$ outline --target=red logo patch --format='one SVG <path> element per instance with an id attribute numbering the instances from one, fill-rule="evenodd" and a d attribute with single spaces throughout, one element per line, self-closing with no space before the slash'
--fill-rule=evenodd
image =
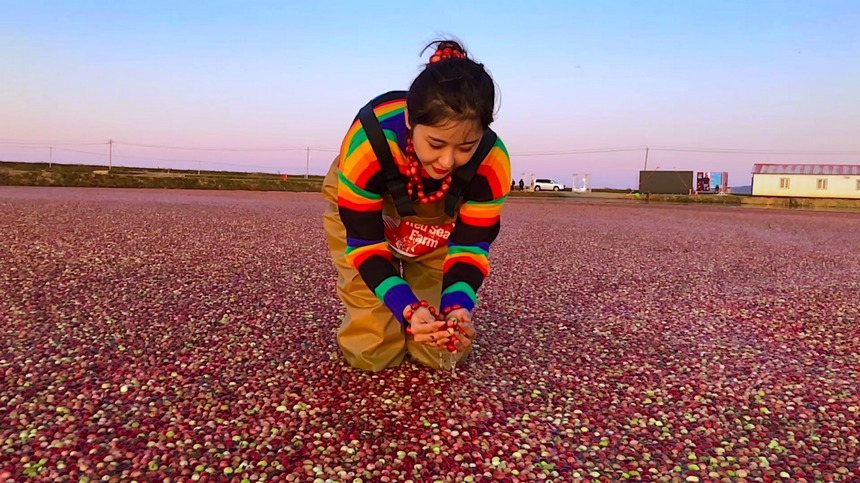
<path id="1" fill-rule="evenodd" d="M 393 219 L 389 217 L 383 217 L 385 228 L 385 235 L 390 247 L 400 254 L 410 257 L 417 257 L 425 254 L 446 244 L 455 224 L 451 223 L 440 225 L 428 225 Z"/>

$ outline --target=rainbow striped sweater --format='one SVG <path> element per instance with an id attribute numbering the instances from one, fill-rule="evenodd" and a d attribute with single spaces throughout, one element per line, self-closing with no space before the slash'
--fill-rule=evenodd
<path id="1" fill-rule="evenodd" d="M 367 285 L 402 324 L 404 307 L 419 300 L 391 263 L 393 257 L 384 234 L 384 225 L 382 216 L 383 196 L 386 191 L 384 173 L 357 116 L 342 142 L 338 169 L 338 210 L 347 234 L 346 260 L 355 267 Z M 489 249 L 499 233 L 501 208 L 510 190 L 511 172 L 509 156 L 503 142 L 498 139 L 463 192 L 455 226 L 447 242 L 447 254 L 443 264 L 443 283 L 440 309 L 457 304 L 471 311 L 476 304 L 477 292 L 489 271 Z M 405 154 L 407 134 L 404 112 L 406 104 L 405 98 L 396 98 L 376 105 L 374 112 L 382 127 L 394 159 L 404 177 L 408 163 Z M 433 192 L 438 188 L 440 181 L 429 179 L 425 181 L 425 192 Z"/>

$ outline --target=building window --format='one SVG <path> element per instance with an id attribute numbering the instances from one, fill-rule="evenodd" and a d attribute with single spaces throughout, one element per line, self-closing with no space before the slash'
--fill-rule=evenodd
<path id="1" fill-rule="evenodd" d="M 817 180 L 817 189 L 820 190 L 827 190 L 827 179 L 825 178 L 820 178 L 818 179 Z"/>
<path id="2" fill-rule="evenodd" d="M 790 187 L 790 179 L 788 178 L 780 178 L 780 188 L 783 189 L 789 189 Z"/>

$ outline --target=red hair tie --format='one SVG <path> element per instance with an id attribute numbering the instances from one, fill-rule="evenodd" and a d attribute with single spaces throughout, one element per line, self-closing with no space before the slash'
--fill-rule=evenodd
<path id="1" fill-rule="evenodd" d="M 437 50 L 430 58 L 429 64 L 433 64 L 445 60 L 453 58 L 461 59 L 465 58 L 465 54 L 461 51 L 456 49 L 446 47 Z"/>

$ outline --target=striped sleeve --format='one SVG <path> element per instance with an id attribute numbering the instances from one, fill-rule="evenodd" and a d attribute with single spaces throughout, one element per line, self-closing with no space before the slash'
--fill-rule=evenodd
<path id="1" fill-rule="evenodd" d="M 464 200 L 459 211 L 455 227 L 448 240 L 448 253 L 443 265 L 442 308 L 450 307 L 456 304 L 471 311 L 476 304 L 478 291 L 489 271 L 489 251 L 500 230 L 500 215 L 503 204 L 509 194 L 511 181 L 511 171 L 509 155 L 501 139 L 497 139 L 496 143 L 478 169 L 475 175 L 463 193 Z"/>
<path id="2" fill-rule="evenodd" d="M 345 259 L 357 270 L 368 287 L 389 309 L 400 322 L 404 323 L 402 313 L 404 308 L 418 299 L 392 264 L 392 256 L 385 238 L 382 212 L 385 183 L 383 171 L 360 122 L 357 118 L 347 133 L 341 147 L 338 169 L 338 181 L 337 200 L 339 214 L 346 231 Z M 396 159 L 401 156 L 395 133 L 383 130 Z M 378 117 L 390 117 L 392 106 L 383 104 L 375 108 Z"/>

